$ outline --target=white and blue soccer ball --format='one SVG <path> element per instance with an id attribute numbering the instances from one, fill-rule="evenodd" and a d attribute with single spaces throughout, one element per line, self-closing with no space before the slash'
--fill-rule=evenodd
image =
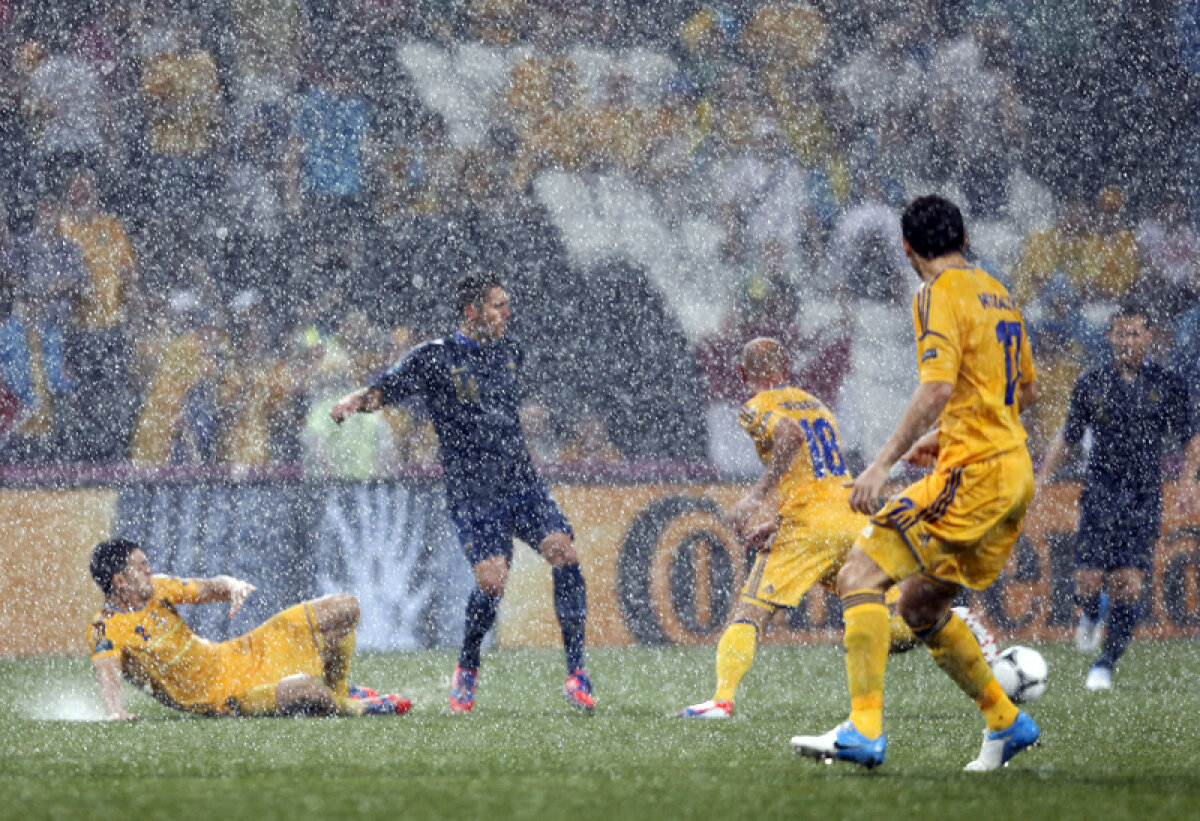
<path id="1" fill-rule="evenodd" d="M 1011 700 L 1016 703 L 1030 703 L 1039 698 L 1045 691 L 1048 681 L 1048 666 L 1043 656 L 1037 650 L 1024 646 L 1012 646 L 1002 652 L 992 666 L 994 676 Z"/>

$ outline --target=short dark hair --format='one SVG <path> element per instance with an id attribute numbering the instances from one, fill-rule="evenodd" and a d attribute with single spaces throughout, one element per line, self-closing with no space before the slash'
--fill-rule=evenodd
<path id="1" fill-rule="evenodd" d="M 505 287 L 503 283 L 498 276 L 487 272 L 476 270 L 465 275 L 457 281 L 455 288 L 455 307 L 459 314 L 469 305 L 479 304 L 492 289 Z"/>
<path id="2" fill-rule="evenodd" d="M 926 195 L 912 200 L 905 209 L 901 217 L 902 236 L 916 254 L 925 259 L 931 259 L 964 250 L 965 244 L 965 231 L 962 213 L 952 201 L 937 195 Z"/>
<path id="3" fill-rule="evenodd" d="M 1109 328 L 1116 320 L 1123 319 L 1131 319 L 1141 317 L 1149 326 L 1151 313 L 1145 304 L 1135 299 L 1128 299 L 1120 302 L 1114 313 L 1109 317 Z"/>
<path id="4" fill-rule="evenodd" d="M 114 576 L 125 571 L 127 567 L 130 555 L 141 547 L 137 543 L 127 539 L 116 538 L 102 542 L 96 546 L 91 557 L 90 568 L 92 577 L 106 596 L 112 592 L 112 581 Z"/>

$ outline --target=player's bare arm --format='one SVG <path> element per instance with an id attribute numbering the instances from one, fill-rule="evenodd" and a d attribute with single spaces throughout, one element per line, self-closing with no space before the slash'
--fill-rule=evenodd
<path id="1" fill-rule="evenodd" d="M 364 387 L 349 393 L 337 402 L 330 411 L 330 415 L 335 423 L 340 424 L 356 413 L 371 413 L 379 410 L 383 404 L 382 390 L 374 387 Z"/>
<path id="2" fill-rule="evenodd" d="M 950 397 L 954 386 L 947 382 L 926 382 L 919 385 L 912 397 L 897 427 L 876 458 L 853 483 L 850 498 L 850 505 L 853 510 L 870 515 L 877 509 L 883 486 L 887 480 L 893 466 L 931 427 L 938 418 Z"/>
<path id="3" fill-rule="evenodd" d="M 900 459 L 905 462 L 923 468 L 931 468 L 935 466 L 940 450 L 939 432 L 936 427 L 919 438 Z"/>
<path id="4" fill-rule="evenodd" d="M 1035 480 L 1035 497 L 1049 483 L 1073 449 L 1067 442 L 1062 432 L 1060 430 L 1048 446 Z"/>
<path id="5" fill-rule="evenodd" d="M 798 424 L 791 419 L 783 418 L 777 423 L 772 436 L 771 457 L 763 474 L 747 494 L 735 506 L 729 515 L 736 532 L 744 538 L 749 537 L 751 525 L 757 532 L 764 523 L 764 508 L 769 504 L 774 505 L 773 494 L 782 478 L 788 471 L 805 440 L 804 433 Z M 772 510 L 769 519 L 773 525 L 776 510 Z M 756 533 L 761 541 L 769 534 Z"/>
<path id="6" fill-rule="evenodd" d="M 1200 434 L 1196 434 L 1189 442 L 1185 450 L 1184 462 L 1177 485 L 1179 503 L 1182 507 L 1183 512 L 1188 515 L 1193 515 L 1200 511 L 1200 482 L 1197 478 L 1197 474 L 1200 470 Z"/>
<path id="7" fill-rule="evenodd" d="M 224 575 L 196 580 L 198 595 L 197 599 L 198 603 L 207 603 L 228 601 L 230 605 L 229 618 L 232 620 L 240 610 L 247 598 L 257 590 L 256 586 L 248 582 Z"/>
<path id="8" fill-rule="evenodd" d="M 1018 395 L 1018 403 L 1019 413 L 1023 413 L 1038 402 L 1040 394 L 1036 380 L 1021 384 Z"/>
<path id="9" fill-rule="evenodd" d="M 128 713 L 123 702 L 121 691 L 121 683 L 122 673 L 119 659 L 112 656 L 98 658 L 94 658 L 92 662 L 98 689 L 107 719 L 114 721 L 135 719 L 136 715 Z"/>

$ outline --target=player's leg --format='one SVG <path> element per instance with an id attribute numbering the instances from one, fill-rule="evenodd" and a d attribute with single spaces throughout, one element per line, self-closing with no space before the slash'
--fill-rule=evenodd
<path id="1" fill-rule="evenodd" d="M 573 542 L 573 531 L 569 522 L 551 495 L 547 486 L 543 483 L 525 489 L 517 498 L 514 510 L 514 531 L 517 537 L 536 547 L 537 552 L 551 565 L 555 611 L 562 635 L 567 672 L 563 694 L 572 705 L 590 711 L 595 705 L 590 678 L 586 670 L 585 647 L 587 608 L 586 584 Z"/>
<path id="2" fill-rule="evenodd" d="M 900 596 L 899 586 L 893 585 L 885 592 L 885 603 L 889 609 L 889 620 L 888 624 L 889 632 L 889 655 L 896 655 L 905 653 L 913 649 L 921 643 L 897 609 Z"/>
<path id="3" fill-rule="evenodd" d="M 584 654 L 587 606 L 586 586 L 570 533 L 559 531 L 546 536 L 540 543 L 539 552 L 551 564 L 553 583 L 555 612 L 561 628 L 568 672 L 585 669 Z"/>
<path id="4" fill-rule="evenodd" d="M 590 678 L 585 666 L 585 647 L 587 604 L 586 585 L 570 533 L 565 531 L 558 531 L 548 535 L 540 542 L 538 552 L 545 557 L 551 566 L 553 584 L 555 613 L 560 626 L 568 675 L 564 687 L 564 695 L 571 704 L 585 710 L 592 710 L 595 705 Z"/>
<path id="5" fill-rule="evenodd" d="M 823 736 L 796 736 L 791 743 L 797 753 L 816 758 L 843 760 L 871 768 L 883 762 L 887 745 L 882 728 L 883 688 L 890 640 L 889 613 L 885 600 L 886 593 L 896 582 L 910 578 L 936 562 L 926 551 L 939 545 L 926 537 L 921 525 L 931 508 L 940 514 L 953 499 L 962 478 L 959 469 L 933 472 L 894 497 L 871 518 L 871 524 L 863 529 L 837 577 L 837 588 L 843 604 L 845 657 L 851 701 L 851 719 Z"/>
<path id="6" fill-rule="evenodd" d="M 727 704 L 727 716 L 732 714 L 733 704 L 740 682 L 752 667 L 758 641 L 768 620 L 779 609 L 767 604 L 742 600 L 735 606 L 731 620 L 718 643 L 716 659 L 716 689 L 711 702 L 715 709 L 724 711 Z M 697 706 L 688 709 L 698 713 Z"/>
<path id="7" fill-rule="evenodd" d="M 1142 595 L 1146 572 L 1140 567 L 1117 568 L 1109 574 L 1110 607 L 1102 651 L 1099 658 L 1089 672 L 1086 682 L 1088 690 L 1108 690 L 1111 686 L 1112 672 L 1130 643 L 1140 615 Z"/>
<path id="8" fill-rule="evenodd" d="M 449 702 L 452 712 L 463 713 L 473 710 L 482 643 L 486 635 L 495 623 L 506 584 L 512 553 L 512 539 L 506 524 L 507 514 L 502 503 L 488 507 L 451 511 L 459 532 L 459 537 L 473 570 L 475 585 L 468 597 L 465 610 L 463 640 L 451 684 Z"/>
<path id="9" fill-rule="evenodd" d="M 1075 634 L 1076 649 L 1084 655 L 1093 656 L 1100 647 L 1103 620 L 1102 603 L 1108 558 L 1113 546 L 1114 536 L 1110 529 L 1092 522 L 1092 514 L 1085 504 L 1076 538 L 1074 579 L 1075 583 L 1074 600 L 1080 614 Z"/>
<path id="10" fill-rule="evenodd" d="M 842 602 L 845 626 L 843 637 L 848 686 L 851 700 L 851 718 L 827 733 L 817 736 L 794 736 L 790 743 L 797 754 L 824 760 L 843 760 L 871 769 L 883 763 L 886 753 L 886 740 L 882 730 L 883 685 L 890 641 L 889 612 L 885 600 L 886 591 L 893 585 L 893 580 L 870 554 L 864 552 L 861 541 L 851 551 L 837 576 L 837 589 Z M 874 528 L 875 533 L 888 532 L 888 528 Z"/>
<path id="11" fill-rule="evenodd" d="M 851 721 L 859 732 L 869 739 L 879 738 L 882 734 L 883 685 L 890 640 L 889 612 L 884 598 L 893 581 L 871 556 L 857 546 L 850 553 L 837 578 L 837 589 L 842 602 L 845 626 L 843 640 L 851 702 Z"/>
<path id="12" fill-rule="evenodd" d="M 508 558 L 502 554 L 478 560 L 472 568 L 476 585 L 469 596 L 466 609 L 464 641 L 460 652 L 459 665 L 470 670 L 478 670 L 481 648 L 484 637 L 494 624 L 506 585 L 509 567 Z"/>
<path id="13" fill-rule="evenodd" d="M 318 679 L 312 676 L 297 674 L 285 678 L 275 683 L 259 685 L 250 689 L 239 699 L 238 713 L 245 716 L 296 715 L 330 715 L 338 710 L 333 692 Z"/>
<path id="14" fill-rule="evenodd" d="M 348 676 L 356 644 L 356 630 L 361 614 L 358 599 L 350 594 L 333 594 L 309 602 L 316 629 L 320 631 L 323 641 L 324 680 L 342 702 L 349 698 Z"/>
<path id="15" fill-rule="evenodd" d="M 926 577 L 914 576 L 901 583 L 900 612 L 913 629 L 915 635 L 924 642 L 935 662 L 981 709 L 989 730 L 1000 730 L 1010 726 L 1018 711 L 995 680 L 978 640 L 962 619 L 950 611 L 950 605 L 959 592 L 958 588 Z"/>

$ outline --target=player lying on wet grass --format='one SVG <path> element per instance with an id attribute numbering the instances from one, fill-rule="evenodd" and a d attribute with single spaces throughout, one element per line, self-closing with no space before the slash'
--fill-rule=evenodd
<path id="1" fill-rule="evenodd" d="M 343 593 L 303 602 L 276 614 L 254 630 L 226 642 L 213 642 L 195 634 L 179 614 L 176 605 L 229 602 L 232 619 L 256 587 L 227 575 L 203 579 L 183 579 L 152 575 L 148 558 L 136 542 L 115 538 L 97 545 L 91 558 L 91 573 L 106 599 L 89 627 L 89 645 L 100 694 L 109 720 L 133 719 L 122 699 L 120 681 L 123 676 L 167 706 L 209 716 L 360 715 L 404 715 L 412 706 L 408 699 L 348 685 L 347 679 L 355 645 L 355 632 L 360 614 L 357 598 Z"/>

